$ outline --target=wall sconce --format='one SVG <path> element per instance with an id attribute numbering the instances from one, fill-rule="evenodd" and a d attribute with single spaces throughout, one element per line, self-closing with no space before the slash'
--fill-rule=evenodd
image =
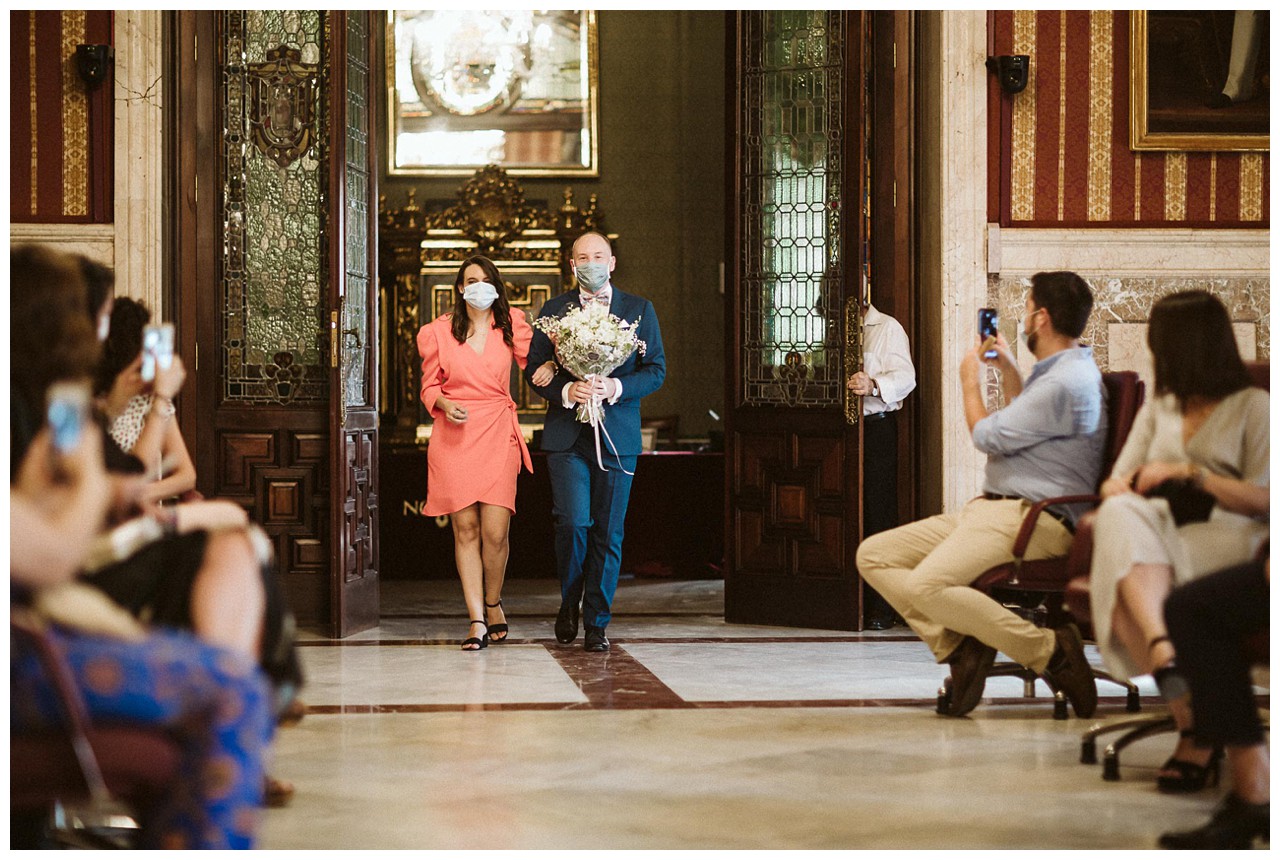
<path id="1" fill-rule="evenodd" d="M 1030 55 L 1004 55 L 988 57 L 986 61 L 986 68 L 996 75 L 1003 90 L 1010 94 L 1015 94 L 1024 90 L 1028 83 Z"/>
<path id="2" fill-rule="evenodd" d="M 96 89 L 106 77 L 113 57 L 113 51 L 111 45 L 101 44 L 82 44 L 77 46 L 76 53 L 77 64 L 79 73 L 87 88 L 91 90 Z"/>

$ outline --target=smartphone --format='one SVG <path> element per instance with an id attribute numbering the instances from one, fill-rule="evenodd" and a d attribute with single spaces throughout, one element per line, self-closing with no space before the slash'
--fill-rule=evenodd
<path id="1" fill-rule="evenodd" d="M 170 323 L 148 325 L 144 328 L 142 340 L 142 354 L 141 377 L 143 381 L 149 383 L 154 381 L 157 369 L 168 369 L 172 364 L 174 352 L 174 326 Z"/>
<path id="2" fill-rule="evenodd" d="M 47 418 L 52 434 L 52 444 L 56 453 L 62 455 L 68 454 L 78 446 L 88 422 L 90 394 L 87 384 L 60 382 L 50 386 L 48 394 L 48 405 Z"/>
<path id="3" fill-rule="evenodd" d="M 993 308 L 980 308 L 978 314 L 978 329 L 980 339 L 985 343 L 988 337 L 995 338 L 998 334 L 998 312 Z M 997 352 L 992 348 L 985 351 L 983 357 L 987 359 L 996 358 Z"/>

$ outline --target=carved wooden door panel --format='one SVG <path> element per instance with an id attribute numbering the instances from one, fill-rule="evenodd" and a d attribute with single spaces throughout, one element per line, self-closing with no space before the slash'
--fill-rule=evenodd
<path id="1" fill-rule="evenodd" d="M 377 533 L 376 402 L 369 382 L 376 374 L 374 277 L 376 162 L 370 139 L 374 83 L 370 71 L 370 13 L 331 13 L 308 10 L 181 11 L 174 16 L 174 156 L 177 166 L 173 247 L 184 362 L 195 371 L 194 397 L 183 399 L 183 427 L 191 433 L 200 489 L 207 495 L 239 502 L 272 538 L 287 597 L 300 623 L 343 635 L 377 624 Z"/>
<path id="2" fill-rule="evenodd" d="M 731 63 L 730 190 L 730 301 L 726 302 L 726 531 L 726 621 L 855 630 L 861 613 L 855 560 L 860 520 L 860 402 L 847 392 L 846 378 L 861 365 L 861 318 L 858 306 L 865 254 L 864 44 L 865 13 L 832 11 L 748 11 L 734 14 L 735 63 Z"/>
<path id="3" fill-rule="evenodd" d="M 376 294 L 377 236 L 377 165 L 372 131 L 374 127 L 373 13 L 368 11 L 330 12 L 335 63 L 330 84 L 332 174 L 329 215 L 331 224 L 329 298 L 331 389 L 330 400 L 331 457 L 333 478 L 331 618 L 337 636 L 345 636 L 377 625 L 379 610 L 378 567 L 378 412 L 376 400 L 378 315 Z"/>

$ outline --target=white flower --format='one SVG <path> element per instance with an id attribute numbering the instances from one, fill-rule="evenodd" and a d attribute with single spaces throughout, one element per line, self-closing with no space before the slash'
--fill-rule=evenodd
<path id="1" fill-rule="evenodd" d="M 548 335 L 556 343 L 556 355 L 562 367 L 581 380 L 593 375 L 606 376 L 622 364 L 636 351 L 644 354 L 647 345 L 636 336 L 640 320 L 632 323 L 604 311 L 603 306 L 587 310 L 574 305 L 561 317 L 544 317 L 534 321 L 534 326 Z M 580 405 L 577 411 L 577 420 L 583 423 L 596 423 L 603 417 L 603 405 L 594 399 L 589 403 Z"/>

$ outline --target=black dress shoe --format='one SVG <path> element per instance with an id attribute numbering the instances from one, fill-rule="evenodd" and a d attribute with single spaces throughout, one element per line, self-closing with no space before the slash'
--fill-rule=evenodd
<path id="1" fill-rule="evenodd" d="M 1097 686 L 1091 667 L 1084 654 L 1083 643 L 1079 631 L 1073 623 L 1054 630 L 1058 645 L 1043 674 L 1053 687 L 1062 691 L 1070 703 L 1077 716 L 1087 718 L 1093 716 L 1097 706 Z"/>
<path id="2" fill-rule="evenodd" d="M 579 616 L 580 608 L 576 601 L 562 603 L 558 613 L 554 628 L 557 641 L 562 644 L 572 643 L 578 634 Z"/>
<path id="3" fill-rule="evenodd" d="M 962 716 L 973 710 L 981 699 L 987 676 L 994 662 L 997 651 L 971 636 L 966 636 L 948 658 L 951 669 L 951 697 L 947 712 L 951 716 Z"/>
<path id="4" fill-rule="evenodd" d="M 597 627 L 587 626 L 585 629 L 584 646 L 584 650 L 590 652 L 607 652 L 610 648 L 610 643 L 603 627 Z"/>
<path id="5" fill-rule="evenodd" d="M 1160 848 L 1188 850 L 1221 849 L 1247 850 L 1252 847 L 1254 839 L 1258 838 L 1269 843 L 1269 803 L 1257 804 L 1248 803 L 1230 792 L 1207 823 L 1193 830 L 1165 833 L 1159 839 Z"/>
<path id="6" fill-rule="evenodd" d="M 867 619 L 866 628 L 870 630 L 882 631 L 891 629 L 894 625 L 892 614 L 874 614 Z"/>

